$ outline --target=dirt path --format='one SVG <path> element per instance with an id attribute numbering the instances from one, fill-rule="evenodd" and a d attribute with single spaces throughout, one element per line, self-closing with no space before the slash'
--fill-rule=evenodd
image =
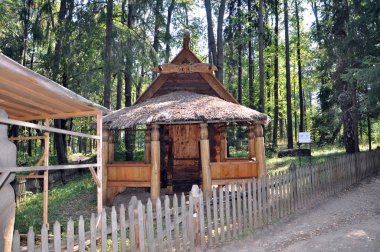
<path id="1" fill-rule="evenodd" d="M 367 252 L 376 251 L 380 251 L 380 173 L 377 176 L 367 179 L 343 192 L 324 201 L 320 204 L 312 208 L 293 215 L 281 223 L 275 224 L 253 236 L 247 237 L 241 240 L 232 242 L 220 248 L 215 249 L 214 251 L 293 251 L 363 251 Z"/>

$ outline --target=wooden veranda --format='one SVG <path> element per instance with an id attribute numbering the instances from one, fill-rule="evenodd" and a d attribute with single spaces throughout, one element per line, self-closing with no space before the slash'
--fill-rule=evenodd
<path id="1" fill-rule="evenodd" d="M 92 102 L 45 77 L 21 65 L 0 53 L 0 109 L 5 110 L 10 118 L 6 119 L 0 119 L 0 123 L 4 124 L 20 126 L 40 130 L 44 132 L 43 136 L 26 136 L 14 137 L 9 140 L 13 141 L 18 140 L 44 140 L 44 153 L 40 161 L 36 166 L 24 167 L 0 167 L 0 187 L 10 173 L 14 172 L 29 171 L 29 175 L 24 176 L 24 178 L 43 178 L 43 192 L 44 196 L 43 211 L 43 220 L 44 224 L 48 224 L 48 170 L 83 168 L 89 168 L 97 185 L 98 209 L 99 214 L 103 208 L 102 199 L 102 122 L 102 116 L 111 111 L 97 104 Z M 69 135 L 84 138 L 95 139 L 97 143 L 97 162 L 89 164 L 61 165 L 49 165 L 49 133 L 56 133 Z M 87 134 L 56 128 L 50 126 L 52 119 L 58 119 L 78 117 L 84 117 L 87 116 L 96 116 L 96 135 Z M 43 175 L 38 175 L 36 171 L 44 171 Z M 35 123 L 27 122 L 33 120 L 41 123 Z"/>
<path id="2" fill-rule="evenodd" d="M 204 192 L 210 192 L 213 185 L 221 185 L 227 182 L 236 182 L 266 174 L 264 140 L 262 127 L 271 121 L 266 115 L 249 108 L 240 105 L 234 98 L 214 76 L 215 66 L 201 62 L 191 50 L 189 43 L 190 39 L 189 34 L 185 33 L 183 47 L 179 54 L 168 64 L 160 65 L 154 69 L 159 75 L 141 96 L 134 105 L 111 113 L 104 118 L 103 159 L 105 169 L 103 176 L 107 194 L 102 196 L 111 203 L 115 195 L 129 187 L 146 187 L 150 188 L 153 203 L 160 193 L 160 188 L 164 186 L 163 179 L 166 181 L 165 186 L 169 193 L 182 185 L 190 186 L 187 190 L 194 184 L 202 185 Z M 114 157 L 114 146 L 112 132 L 116 130 L 132 129 L 138 125 L 142 125 L 146 128 L 145 135 L 145 160 L 141 162 L 115 162 Z M 249 156 L 244 158 L 227 158 L 227 127 L 230 122 L 248 127 L 248 142 Z"/>

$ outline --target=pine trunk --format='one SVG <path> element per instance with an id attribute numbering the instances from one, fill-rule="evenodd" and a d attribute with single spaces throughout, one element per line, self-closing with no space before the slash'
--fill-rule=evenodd
<path id="1" fill-rule="evenodd" d="M 263 16 L 263 0 L 259 0 L 259 79 L 260 85 L 259 83 L 260 89 L 259 100 L 260 108 L 260 112 L 264 113 L 265 108 L 264 91 L 264 80 L 265 76 L 264 67 L 264 57 L 263 53 L 264 47 L 264 37 Z"/>
<path id="2" fill-rule="evenodd" d="M 278 10 L 278 0 L 275 0 L 275 48 L 274 69 L 274 109 L 273 130 L 273 136 L 272 141 L 273 147 L 276 147 L 278 143 L 277 144 L 278 127 L 279 107 L 279 90 L 278 83 L 279 79 L 278 58 L 278 40 L 279 32 L 278 25 L 279 21 Z"/>
<path id="3" fill-rule="evenodd" d="M 301 53 L 300 38 L 301 40 L 300 33 L 300 22 L 298 1 L 296 0 L 295 3 L 296 11 L 297 33 L 297 53 L 298 73 L 298 79 L 299 91 L 298 89 L 299 95 L 300 116 L 299 127 L 299 132 L 304 132 L 304 114 L 305 110 L 304 103 L 303 91 L 302 80 L 302 74 Z"/>
<path id="4" fill-rule="evenodd" d="M 107 108 L 111 109 L 111 90 L 112 82 L 111 84 L 112 65 L 111 54 L 112 40 L 113 12 L 113 0 L 108 0 L 107 3 L 106 25 L 106 39 L 105 43 L 104 60 L 104 100 L 103 105 Z"/>
<path id="5" fill-rule="evenodd" d="M 217 64 L 217 59 L 216 46 L 214 34 L 213 29 L 212 13 L 211 2 L 210 0 L 205 0 L 206 17 L 207 21 L 207 30 L 208 38 L 209 56 L 211 53 L 211 60 L 209 57 L 209 62 L 212 64 Z"/>

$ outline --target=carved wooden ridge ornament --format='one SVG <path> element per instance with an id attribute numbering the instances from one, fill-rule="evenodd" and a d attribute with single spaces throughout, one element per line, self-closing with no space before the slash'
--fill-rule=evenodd
<path id="1" fill-rule="evenodd" d="M 167 64 L 163 64 L 158 66 L 153 69 L 154 72 L 159 73 L 167 74 L 174 73 L 211 73 L 211 75 L 214 71 L 218 71 L 217 67 L 211 64 L 204 63 L 184 64 L 179 65 L 175 64 L 169 64 L 171 63 Z"/>

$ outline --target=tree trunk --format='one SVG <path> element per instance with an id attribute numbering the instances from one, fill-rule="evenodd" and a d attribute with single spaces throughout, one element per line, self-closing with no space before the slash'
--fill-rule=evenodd
<path id="1" fill-rule="evenodd" d="M 279 90 L 278 83 L 279 79 L 278 58 L 278 40 L 279 32 L 278 25 L 279 21 L 278 10 L 278 4 L 279 4 L 278 0 L 275 0 L 274 4 L 275 4 L 275 35 L 275 42 L 274 40 L 275 45 L 275 49 L 274 68 L 274 109 L 273 130 L 273 134 L 272 143 L 273 147 L 277 147 L 278 124 L 279 108 Z"/>
<path id="2" fill-rule="evenodd" d="M 121 109 L 122 97 L 122 84 L 123 86 L 122 79 L 122 73 L 119 71 L 117 74 L 117 95 L 116 106 L 116 110 L 117 110 Z"/>
<path id="3" fill-rule="evenodd" d="M 253 66 L 254 68 L 253 55 L 254 53 L 252 40 L 253 32 L 252 25 L 253 27 L 253 12 L 251 0 L 248 0 L 249 21 L 250 23 L 248 34 L 249 38 L 248 45 L 248 78 L 249 98 L 249 107 L 252 108 L 254 107 L 254 71 Z"/>
<path id="4" fill-rule="evenodd" d="M 221 0 L 219 8 L 218 18 L 217 27 L 217 58 L 216 65 L 218 69 L 218 70 L 215 75 L 218 80 L 222 83 L 223 83 L 224 73 L 224 53 L 223 32 L 223 28 L 224 16 L 226 4 L 226 0 Z"/>
<path id="5" fill-rule="evenodd" d="M 154 32 L 153 44 L 153 48 L 155 51 L 156 55 L 152 59 L 154 67 L 158 65 L 158 60 L 157 62 L 159 50 L 159 35 L 160 37 L 159 30 L 162 23 L 162 19 L 161 15 L 162 9 L 162 0 L 156 0 L 156 4 L 154 10 L 155 19 Z M 153 73 L 153 77 L 155 77 L 158 75 L 155 73 Z"/>
<path id="6" fill-rule="evenodd" d="M 242 85 L 242 55 L 243 45 L 241 39 L 240 39 L 236 42 L 238 43 L 237 47 L 238 55 L 238 100 L 239 104 L 242 104 L 242 92 L 243 94 Z M 241 20 L 242 16 L 241 9 L 241 0 L 238 0 L 237 3 L 238 9 L 237 16 L 238 14 L 238 19 Z M 239 21 L 237 32 L 239 39 L 242 33 L 242 25 Z"/>
<path id="7" fill-rule="evenodd" d="M 112 62 L 111 58 L 112 58 L 111 52 L 112 46 L 112 37 L 113 15 L 113 0 L 107 0 L 107 4 L 106 25 L 106 39 L 105 43 L 104 60 L 104 98 L 103 96 L 104 101 L 103 103 L 105 107 L 111 109 L 111 94 L 112 90 L 111 89 L 112 85 L 111 81 L 112 67 Z"/>
<path id="8" fill-rule="evenodd" d="M 264 57 L 263 53 L 264 47 L 264 38 L 263 17 L 263 0 L 259 0 L 259 79 L 260 85 L 259 83 L 260 89 L 259 100 L 260 108 L 260 112 L 264 113 L 265 108 L 264 91 L 264 80 L 265 76 L 264 67 Z"/>
<path id="9" fill-rule="evenodd" d="M 205 0 L 206 17 L 207 21 L 207 29 L 208 39 L 209 55 L 211 54 L 212 59 L 208 59 L 211 64 L 217 64 L 217 59 L 216 46 L 213 28 L 212 14 L 211 1 L 209 0 Z"/>
<path id="10" fill-rule="evenodd" d="M 175 0 L 171 0 L 169 7 L 168 6 L 167 19 L 166 25 L 165 38 L 166 47 L 165 54 L 165 62 L 167 63 L 169 62 L 170 52 L 170 42 L 171 38 L 170 31 L 170 27 L 171 23 L 172 15 L 175 5 L 176 1 Z"/>
<path id="11" fill-rule="evenodd" d="M 284 0 L 284 15 L 285 37 L 285 45 L 286 67 L 286 92 L 287 114 L 287 133 L 288 145 L 288 149 L 292 149 L 293 147 L 293 139 L 292 114 L 291 93 L 290 72 L 290 60 L 289 45 L 289 41 L 288 20 L 288 4 L 287 0 Z"/>
<path id="12" fill-rule="evenodd" d="M 348 64 L 348 58 L 349 49 L 347 45 L 347 32 L 346 27 L 349 20 L 349 7 L 346 1 L 333 0 L 333 7 L 334 11 L 332 32 L 335 43 L 336 69 L 334 75 L 334 86 L 338 94 L 338 100 L 342 113 L 343 131 L 343 135 L 345 147 L 347 153 L 354 153 L 359 151 L 358 136 L 358 126 L 356 102 L 356 86 L 354 83 L 350 84 L 341 78 L 341 75 L 346 72 Z"/>
<path id="13" fill-rule="evenodd" d="M 305 109 L 304 104 L 303 89 L 302 82 L 301 53 L 300 38 L 301 40 L 300 33 L 300 22 L 298 0 L 295 0 L 296 13 L 297 33 L 297 53 L 298 73 L 299 99 L 300 115 L 299 128 L 299 132 L 304 132 L 304 115 Z"/>

